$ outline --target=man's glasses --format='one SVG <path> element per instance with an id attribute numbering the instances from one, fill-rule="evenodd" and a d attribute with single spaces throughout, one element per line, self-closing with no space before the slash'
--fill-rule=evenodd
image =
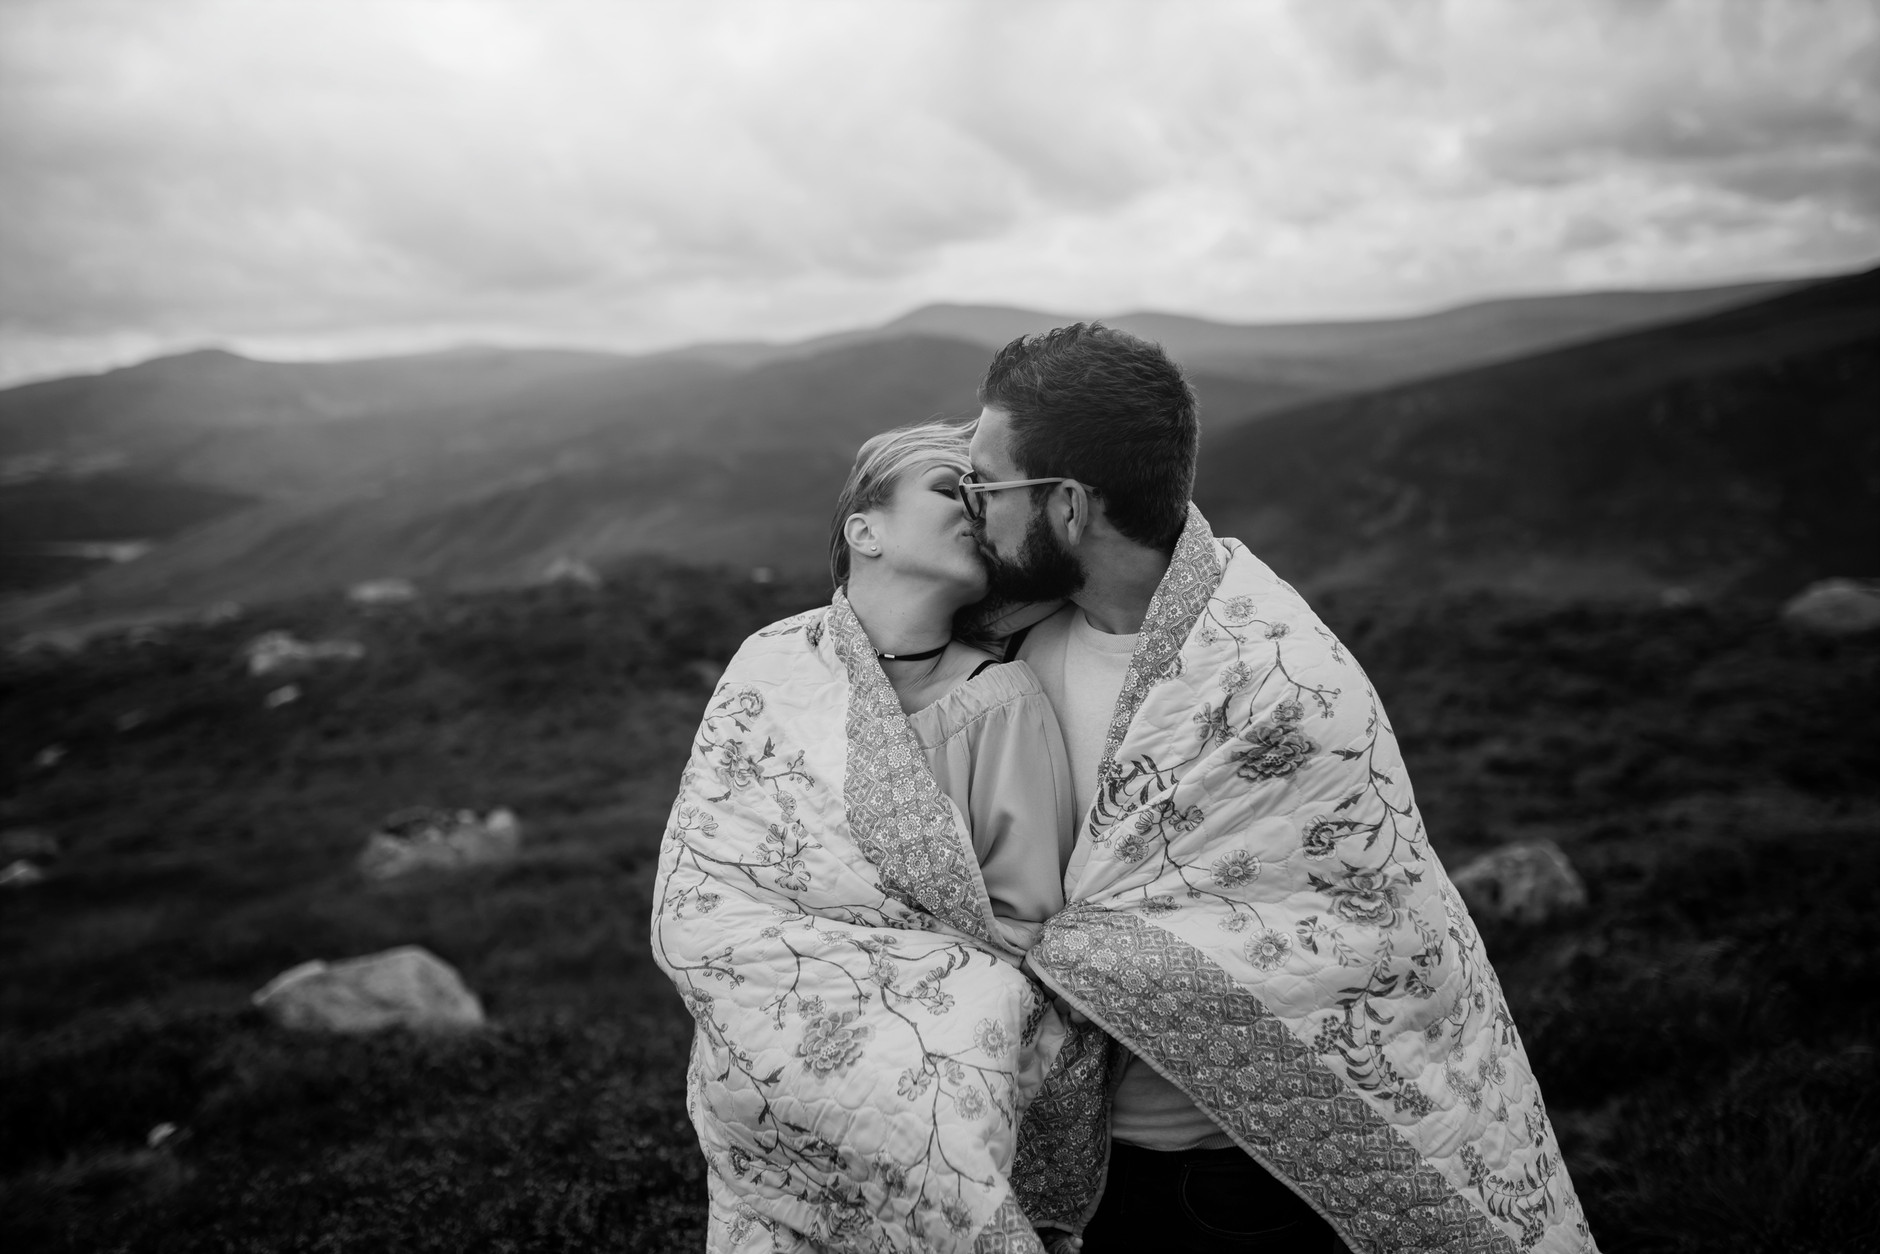
<path id="1" fill-rule="evenodd" d="M 980 481 L 976 476 L 977 471 L 969 471 L 961 476 L 958 485 L 959 500 L 969 520 L 978 521 L 984 519 L 984 507 L 983 494 L 1008 489 L 1075 481 L 1068 477 L 1050 477 L 991 482 Z"/>

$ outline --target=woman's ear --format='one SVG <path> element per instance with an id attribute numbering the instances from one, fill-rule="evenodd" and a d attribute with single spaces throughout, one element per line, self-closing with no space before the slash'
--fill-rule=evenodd
<path id="1" fill-rule="evenodd" d="M 850 515 L 843 524 L 843 535 L 854 554 L 862 556 L 879 556 L 881 549 L 881 540 L 868 516 L 859 512 Z"/>

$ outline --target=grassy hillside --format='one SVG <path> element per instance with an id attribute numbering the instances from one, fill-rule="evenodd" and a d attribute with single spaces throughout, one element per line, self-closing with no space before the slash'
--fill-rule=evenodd
<path id="1" fill-rule="evenodd" d="M 70 477 L 52 477 L 0 484 L 0 595 L 76 580 L 101 565 L 98 560 L 59 551 L 71 542 L 161 540 L 252 505 L 251 497 L 159 479 L 117 473 Z"/>
<path id="2" fill-rule="evenodd" d="M 1496 584 L 1602 595 L 1686 584 L 1705 591 L 1735 585 L 1784 594 L 1821 575 L 1873 573 L 1880 556 L 1880 271 L 1822 284 L 1728 312 L 1522 360 L 1283 412 L 1205 441 L 1196 498 L 1218 527 L 1247 539 L 1288 576 L 1309 583 Z"/>
<path id="3" fill-rule="evenodd" d="M 106 641 L 77 658 L 17 658 L 0 669 L 0 824 L 43 826 L 68 846 L 48 883 L 0 897 L 0 1244 L 45 1251 L 688 1249 L 700 1244 L 704 1188 L 680 1093 L 690 1022 L 646 953 L 650 876 L 667 807 L 706 690 L 686 663 L 725 657 L 752 627 L 815 601 L 816 588 L 638 565 L 598 592 L 558 589 L 426 601 L 407 611 L 366 613 L 329 598 L 289 603 L 240 623 L 179 629 L 155 642 Z M 1440 854 L 1449 865 L 1506 840 L 1544 833 L 1562 842 L 1591 883 L 1589 914 L 1544 931 L 1487 936 L 1602 1247 L 1609 1251 L 1844 1250 L 1880 1239 L 1880 1201 L 1860 1184 L 1880 1169 L 1880 923 L 1880 655 L 1871 639 L 1826 641 L 1787 634 L 1761 605 L 1726 601 L 1678 610 L 1548 604 L 1485 596 L 1420 602 L 1346 595 L 1320 605 L 1384 694 Z M 328 1040 L 272 1030 L 246 1008 L 246 995 L 287 965 L 419 942 L 460 967 L 495 1021 L 473 1038 Z M 350 867 L 373 822 L 407 804 L 516 808 L 527 828 L 522 859 L 504 867 L 371 890 Z M 314 673 L 300 702 L 269 711 L 235 656 L 244 638 L 274 626 L 365 641 L 365 661 Z M 153 1151 L 144 1135 L 165 1120 L 183 1132 Z M 39 748 L 68 750 L 52 769 L 32 765 Z"/>

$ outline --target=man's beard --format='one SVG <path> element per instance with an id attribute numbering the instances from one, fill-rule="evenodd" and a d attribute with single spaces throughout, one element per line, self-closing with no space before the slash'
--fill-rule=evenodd
<path id="1" fill-rule="evenodd" d="M 1082 588 L 1088 576 L 1083 561 L 1059 540 L 1048 524 L 1043 509 L 1037 509 L 1031 515 L 1023 542 L 1016 559 L 1006 559 L 995 553 L 985 541 L 983 529 L 976 533 L 987 570 L 989 598 L 997 601 L 1028 602 L 1059 600 L 1069 597 Z"/>

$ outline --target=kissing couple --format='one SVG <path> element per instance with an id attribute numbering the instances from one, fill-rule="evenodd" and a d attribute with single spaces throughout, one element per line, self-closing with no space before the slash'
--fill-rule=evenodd
<path id="1" fill-rule="evenodd" d="M 930 424 L 882 433 L 862 446 L 834 515 L 831 604 L 763 628 L 743 644 L 708 702 L 664 837 L 652 919 L 654 953 L 695 1019 L 687 1105 L 708 1164 L 709 1251 L 1525 1251 L 1596 1252 L 1511 1015 L 1467 911 L 1430 846 L 1388 718 L 1358 663 L 1297 593 L 1237 540 L 1215 537 L 1190 499 L 1200 431 L 1194 391 L 1160 347 L 1096 323 L 1014 340 L 993 357 L 971 427 Z"/>

